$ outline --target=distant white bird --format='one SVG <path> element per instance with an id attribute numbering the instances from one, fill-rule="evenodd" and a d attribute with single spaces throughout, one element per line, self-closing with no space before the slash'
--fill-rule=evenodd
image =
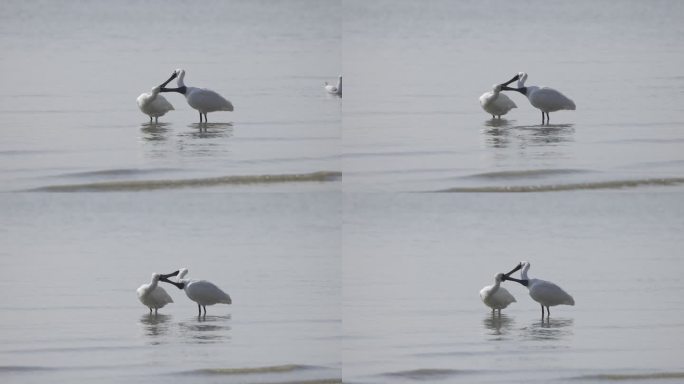
<path id="1" fill-rule="evenodd" d="M 526 96 L 532 105 L 542 111 L 542 124 L 544 124 L 545 115 L 547 125 L 550 120 L 549 113 L 561 110 L 575 110 L 576 106 L 574 102 L 559 91 L 555 89 L 547 87 L 527 86 L 524 85 L 528 75 L 522 71 L 518 75 L 518 88 L 511 88 L 504 85 L 501 90 L 510 90 L 519 92 Z"/>
<path id="2" fill-rule="evenodd" d="M 169 303 L 173 303 L 173 300 L 163 288 L 157 285 L 162 275 L 154 272 L 150 283 L 141 285 L 137 290 L 137 295 L 141 303 L 149 308 L 151 314 L 153 308 L 156 315 L 158 309 L 163 307 Z"/>
<path id="3" fill-rule="evenodd" d="M 173 72 L 177 77 L 177 88 L 161 88 L 160 92 L 177 92 L 183 94 L 191 107 L 199 111 L 201 124 L 202 120 L 202 115 L 204 115 L 204 121 L 207 122 L 207 113 L 218 111 L 234 111 L 232 103 L 213 90 L 203 88 L 189 87 L 184 84 L 185 69 L 178 69 Z"/>
<path id="4" fill-rule="evenodd" d="M 500 93 L 503 85 L 494 85 L 492 91 L 486 92 L 479 98 L 480 103 L 483 109 L 488 113 L 492 115 L 492 119 L 498 116 L 499 120 L 503 115 L 507 114 L 511 109 L 518 107 L 507 95 Z"/>
<path id="5" fill-rule="evenodd" d="M 158 93 L 162 87 L 158 86 L 151 89 L 151 93 L 142 93 L 137 99 L 137 103 L 140 110 L 145 114 L 149 115 L 151 123 L 154 116 L 156 122 L 158 122 L 158 117 L 165 115 L 169 111 L 174 110 L 174 108 L 169 101 Z"/>
<path id="6" fill-rule="evenodd" d="M 232 302 L 231 297 L 211 282 L 203 280 L 191 280 L 182 278 L 187 274 L 187 269 L 183 268 L 173 273 L 178 273 L 177 283 L 164 278 L 159 279 L 161 280 L 174 285 L 178 288 L 184 290 L 187 296 L 198 304 L 198 316 L 202 316 L 202 307 L 204 310 L 204 314 L 206 317 L 206 306 L 220 303 L 227 304 L 231 304 Z"/>
<path id="7" fill-rule="evenodd" d="M 541 305 L 542 317 L 544 319 L 544 306 L 547 310 L 547 316 L 550 316 L 550 306 L 563 305 L 569 305 L 574 306 L 575 302 L 573 297 L 567 293 L 562 288 L 551 282 L 538 279 L 528 279 L 527 272 L 530 267 L 530 263 L 526 261 L 522 261 L 511 271 L 503 275 L 503 280 L 510 280 L 520 283 L 528 288 L 530 297 Z M 511 274 L 522 268 L 520 280 L 510 277 Z"/>
<path id="8" fill-rule="evenodd" d="M 327 83 L 326 81 L 324 87 L 327 92 L 333 94 L 340 96 L 342 96 L 342 75 L 338 76 L 338 81 L 336 86 Z"/>
<path id="9" fill-rule="evenodd" d="M 501 272 L 495 276 L 495 284 L 493 285 L 485 286 L 480 292 L 480 296 L 484 304 L 491 308 L 493 314 L 497 309 L 501 314 L 501 309 L 505 308 L 516 300 L 513 295 L 509 293 L 506 289 L 500 286 L 504 276 Z"/>

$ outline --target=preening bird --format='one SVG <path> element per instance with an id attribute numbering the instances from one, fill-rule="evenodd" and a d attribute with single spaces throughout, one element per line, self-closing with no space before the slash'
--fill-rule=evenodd
<path id="1" fill-rule="evenodd" d="M 326 81 L 324 87 L 327 92 L 331 94 L 336 94 L 334 95 L 342 96 L 342 75 L 338 75 L 338 81 L 336 86 L 327 83 Z"/>
<path id="2" fill-rule="evenodd" d="M 156 122 L 158 122 L 158 117 L 165 115 L 169 111 L 174 110 L 174 108 L 168 100 L 161 95 L 159 95 L 160 90 L 177 76 L 172 75 L 166 82 L 152 89 L 150 93 L 143 93 L 137 98 L 137 102 L 139 109 L 150 117 L 150 121 L 151 123 L 154 116 Z"/>
<path id="3" fill-rule="evenodd" d="M 561 110 L 576 110 L 575 102 L 557 90 L 549 87 L 525 86 L 525 82 L 528 75 L 521 71 L 517 76 L 518 80 L 518 88 L 511 88 L 507 86 L 510 82 L 502 84 L 502 90 L 515 91 L 519 92 L 526 96 L 532 105 L 536 108 L 541 110 L 542 114 L 542 125 L 546 116 L 547 125 L 550 120 L 549 113 Z"/>
<path id="4" fill-rule="evenodd" d="M 499 120 L 502 115 L 506 114 L 512 109 L 518 107 L 509 97 L 499 92 L 502 90 L 502 85 L 498 85 L 494 85 L 492 91 L 486 92 L 479 98 L 481 106 L 486 112 L 492 115 L 492 119 L 498 116 Z"/>
<path id="5" fill-rule="evenodd" d="M 160 92 L 177 92 L 183 94 L 186 98 L 187 103 L 193 108 L 199 111 L 201 124 L 202 120 L 202 116 L 204 116 L 204 121 L 207 122 L 207 113 L 218 111 L 234 111 L 232 103 L 216 92 L 212 90 L 204 88 L 189 87 L 184 84 L 185 69 L 176 69 L 172 77 L 177 76 L 177 88 L 167 88 L 161 87 Z"/>
<path id="6" fill-rule="evenodd" d="M 206 317 L 206 306 L 222 303 L 225 304 L 231 304 L 232 302 L 230 296 L 211 282 L 203 280 L 191 280 L 182 278 L 187 274 L 187 269 L 183 268 L 173 273 L 179 275 L 176 283 L 165 278 L 160 278 L 160 280 L 174 285 L 179 289 L 184 290 L 187 296 L 198 305 L 198 316 L 202 316 L 202 307 L 204 310 L 204 314 Z"/>
<path id="7" fill-rule="evenodd" d="M 529 279 L 527 273 L 530 267 L 530 263 L 526 261 L 522 261 L 511 271 L 503 275 L 503 280 L 509 280 L 517 282 L 528 288 L 530 297 L 541 305 L 542 319 L 544 318 L 544 306 L 547 311 L 547 316 L 550 316 L 550 306 L 563 305 L 569 305 L 574 306 L 575 303 L 574 298 L 557 285 L 548 281 L 537 279 Z M 509 276 L 519 269 L 522 269 L 521 274 L 521 279 L 516 279 Z"/>
<path id="8" fill-rule="evenodd" d="M 159 94 L 160 88 L 159 86 L 152 88 L 151 93 L 143 93 L 137 98 L 137 102 L 139 109 L 150 117 L 150 121 L 151 123 L 154 116 L 155 122 L 158 122 L 158 117 L 165 115 L 169 111 L 174 110 L 174 108 L 168 100 Z"/>
<path id="9" fill-rule="evenodd" d="M 500 286 L 504 276 L 501 272 L 495 276 L 495 284 L 493 285 L 485 286 L 480 292 L 480 296 L 484 304 L 491 308 L 493 315 L 496 309 L 501 313 L 501 310 L 517 300 L 506 289 Z"/>
<path id="10" fill-rule="evenodd" d="M 173 299 L 168 294 L 161 286 L 158 286 L 158 282 L 162 275 L 155 273 L 152 276 L 150 283 L 141 285 L 137 290 L 137 296 L 141 303 L 149 308 L 151 314 L 153 308 L 156 315 L 158 309 L 163 307 L 169 303 L 173 303 Z"/>

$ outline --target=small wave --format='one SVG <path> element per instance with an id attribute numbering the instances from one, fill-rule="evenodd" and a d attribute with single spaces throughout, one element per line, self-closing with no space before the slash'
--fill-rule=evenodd
<path id="1" fill-rule="evenodd" d="M 684 372 L 655 372 L 657 373 L 635 374 L 628 373 L 622 374 L 618 373 L 614 374 L 606 374 L 586 375 L 570 378 L 576 380 L 622 381 L 645 380 L 657 380 L 684 379 Z"/>
<path id="2" fill-rule="evenodd" d="M 572 174 L 575 173 L 588 173 L 593 171 L 578 169 L 535 169 L 531 170 L 519 170 L 509 171 L 489 172 L 465 176 L 463 178 L 473 178 L 496 179 L 511 179 L 522 178 L 541 177 Z"/>
<path id="3" fill-rule="evenodd" d="M 195 370 L 191 373 L 197 373 L 217 375 L 245 375 L 254 374 L 277 373 L 287 373 L 308 370 L 314 367 L 310 366 L 293 364 L 286 364 L 284 365 L 267 366 L 257 367 L 227 368 L 208 368 Z"/>
<path id="4" fill-rule="evenodd" d="M 611 189 L 634 188 L 644 186 L 672 186 L 684 183 L 684 178 L 655 178 L 651 179 L 627 180 L 621 180 L 597 182 L 576 183 L 562 184 L 536 185 L 493 186 L 469 187 L 457 187 L 434 191 L 437 192 L 470 193 L 509 193 L 552 192 L 586 190 Z"/>
<path id="5" fill-rule="evenodd" d="M 411 370 L 395 372 L 385 373 L 381 376 L 396 378 L 427 381 L 430 380 L 434 380 L 445 379 L 457 375 L 466 373 L 470 373 L 469 371 L 449 369 L 414 369 L 416 370 Z"/>
<path id="6" fill-rule="evenodd" d="M 8 373 L 29 372 L 33 372 L 52 371 L 57 369 L 50 367 L 34 366 L 0 366 L 0 373 Z"/>
<path id="7" fill-rule="evenodd" d="M 147 174 L 153 173 L 166 172 L 176 171 L 179 169 L 163 168 L 157 168 L 155 169 L 110 169 L 95 171 L 80 172 L 68 173 L 57 176 L 58 177 L 81 177 L 104 176 L 110 177 L 131 176 Z"/>
<path id="8" fill-rule="evenodd" d="M 65 184 L 42 187 L 29 190 L 37 192 L 100 192 L 123 191 L 139 191 L 167 189 L 211 187 L 230 185 L 266 184 L 285 183 L 314 182 L 328 182 L 340 180 L 342 176 L 341 172 L 329 171 L 320 171 L 311 173 L 295 174 L 253 175 L 240 175 L 206 178 L 167 180 L 134 180 L 101 182 L 78 184 Z"/>

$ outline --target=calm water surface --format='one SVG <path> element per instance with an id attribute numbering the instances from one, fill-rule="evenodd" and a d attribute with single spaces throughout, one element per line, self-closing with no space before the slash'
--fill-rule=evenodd
<path id="1" fill-rule="evenodd" d="M 426 194 L 350 194 L 345 196 L 344 213 L 343 305 L 344 311 L 343 377 L 347 383 L 435 382 L 465 382 L 472 383 L 521 382 L 652 382 L 659 378 L 684 379 L 684 366 L 680 358 L 684 352 L 684 312 L 681 297 L 684 285 L 680 276 L 684 263 L 680 255 L 684 225 L 684 201 L 682 192 L 652 190 L 640 192 L 570 192 L 520 195 L 492 194 L 484 195 Z M 503 285 L 518 299 L 495 318 L 479 298 L 479 289 L 492 284 L 496 273 L 508 271 L 523 259 L 531 262 L 530 276 L 555 282 L 574 296 L 577 306 L 552 306 L 550 319 L 542 322 L 539 305 L 529 297 L 525 288 L 509 281 Z"/>
<path id="2" fill-rule="evenodd" d="M 684 26 L 679 20 L 684 16 L 684 4 L 676 1 L 639 2 L 583 1 L 529 1 L 522 4 L 500 1 L 377 1 L 345 1 L 343 55 L 345 82 L 343 162 L 347 190 L 412 191 L 461 190 L 465 191 L 500 190 L 510 186 L 599 185 L 623 180 L 674 179 L 680 182 L 684 173 L 684 108 L 681 99 L 684 92 L 684 52 L 681 48 Z M 505 81 L 521 70 L 530 73 L 526 85 L 552 86 L 576 101 L 577 110 L 551 113 L 551 125 L 541 127 L 540 113 L 519 93 L 509 95 L 519 107 L 495 122 L 480 107 L 478 98 L 495 84 Z"/>
<path id="3" fill-rule="evenodd" d="M 0 3 L 0 72 L 4 73 L 0 96 L 0 212 L 0 379 L 4 382 L 166 382 L 170 381 L 250 383 L 325 382 L 374 383 L 415 382 L 645 382 L 684 379 L 681 262 L 684 198 L 684 50 L 684 4 L 677 1 L 530 1 L 522 4 L 499 1 L 214 1 L 92 2 L 11 0 Z M 526 259 L 532 263 L 531 276 L 554 280 L 576 297 L 576 307 L 555 307 L 546 323 L 522 286 L 506 285 L 519 301 L 494 318 L 478 297 L 479 289 L 492 283 L 494 275 Z M 168 287 L 175 301 L 153 318 L 135 297 L 135 289 L 155 272 L 167 272 L 188 266 L 191 277 L 212 280 L 231 294 L 234 305 L 210 307 L 207 319 L 195 317 L 195 306 L 179 291 Z M 478 96 L 521 70 L 529 73 L 528 85 L 552 85 L 576 101 L 577 110 L 551 113 L 551 125 L 541 126 L 539 114 L 521 94 L 510 95 L 519 107 L 496 122 L 480 109 Z M 235 104 L 235 112 L 211 113 L 205 125 L 179 94 L 167 95 L 175 108 L 154 125 L 136 108 L 135 97 L 162 82 L 178 67 L 187 69 L 187 85 L 212 88 Z M 345 100 L 324 94 L 322 84 L 345 72 Z"/>

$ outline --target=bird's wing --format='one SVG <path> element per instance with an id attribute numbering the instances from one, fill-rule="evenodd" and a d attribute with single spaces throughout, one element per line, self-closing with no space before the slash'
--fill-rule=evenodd
<path id="1" fill-rule="evenodd" d="M 170 296 L 162 287 L 158 286 L 152 291 L 151 295 L 155 301 L 160 302 L 171 303 L 174 301 L 173 300 Z"/>
<path id="2" fill-rule="evenodd" d="M 207 89 L 201 89 L 192 93 L 189 98 L 188 101 L 190 105 L 199 110 L 205 110 L 209 112 L 214 111 L 233 111 L 233 107 L 232 103 L 213 90 Z"/>

